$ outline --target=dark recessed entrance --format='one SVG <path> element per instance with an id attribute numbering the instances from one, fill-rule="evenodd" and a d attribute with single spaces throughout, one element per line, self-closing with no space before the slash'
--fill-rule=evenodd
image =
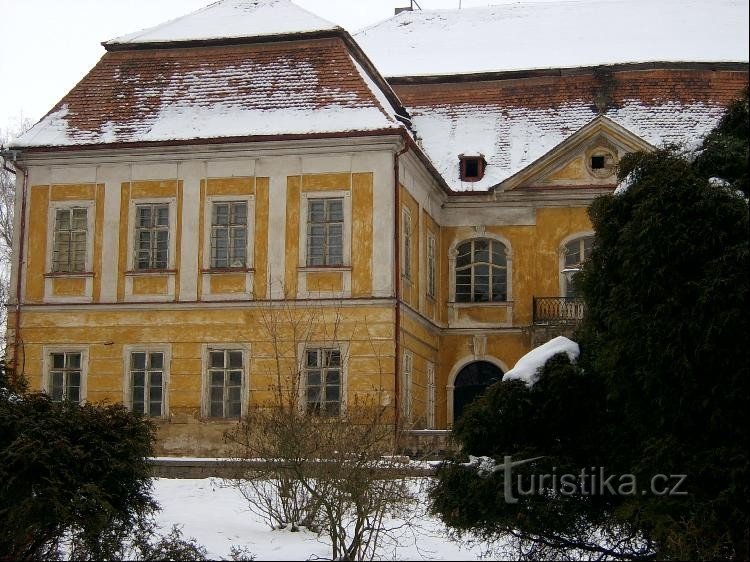
<path id="1" fill-rule="evenodd" d="M 454 383 L 453 404 L 454 421 L 458 419 L 466 406 L 485 391 L 488 386 L 502 379 L 503 371 L 493 364 L 485 361 L 477 361 L 464 366 L 457 375 Z"/>

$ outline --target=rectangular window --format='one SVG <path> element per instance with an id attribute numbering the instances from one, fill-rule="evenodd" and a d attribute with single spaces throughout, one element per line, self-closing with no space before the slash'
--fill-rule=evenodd
<path id="1" fill-rule="evenodd" d="M 343 251 L 344 241 L 344 203 L 343 198 L 312 198 L 308 200 L 307 235 L 307 266 L 335 266 L 344 265 Z"/>
<path id="2" fill-rule="evenodd" d="M 135 206 L 135 270 L 164 269 L 168 268 L 169 238 L 169 204 L 165 203 L 157 204 L 140 204 Z"/>
<path id="3" fill-rule="evenodd" d="M 322 348 L 320 349 L 305 349 L 305 378 L 306 408 L 308 412 L 330 415 L 339 415 L 341 411 L 342 383 L 342 364 L 340 349 Z"/>
<path id="4" fill-rule="evenodd" d="M 411 280 L 411 249 L 412 231 L 411 216 L 408 210 L 404 209 L 403 216 L 403 276 Z"/>
<path id="5" fill-rule="evenodd" d="M 246 202 L 214 202 L 212 208 L 211 245 L 211 268 L 245 268 L 247 263 L 247 220 L 248 214 Z"/>
<path id="6" fill-rule="evenodd" d="M 430 232 L 427 239 L 427 295 L 434 298 L 436 294 L 436 237 Z"/>
<path id="7" fill-rule="evenodd" d="M 228 349 L 209 349 L 208 354 L 208 413 L 210 417 L 225 418 L 240 418 L 242 411 L 242 390 L 244 367 L 244 354 L 242 350 Z"/>
<path id="8" fill-rule="evenodd" d="M 86 262 L 87 226 L 88 222 L 87 209 L 79 207 L 56 209 L 55 214 L 52 266 L 52 272 L 85 272 Z"/>
<path id="9" fill-rule="evenodd" d="M 140 351 L 130 353 L 130 380 L 131 386 L 130 397 L 131 407 L 134 412 L 153 417 L 160 417 L 164 415 L 165 374 L 164 376 L 165 362 L 163 352 L 153 352 Z"/>
<path id="10" fill-rule="evenodd" d="M 413 357 L 411 353 L 405 352 L 403 358 L 403 380 L 404 384 L 403 393 L 403 406 L 402 410 L 404 415 L 404 421 L 408 422 L 411 421 L 412 416 L 413 398 L 413 375 L 412 371 Z"/>
<path id="11" fill-rule="evenodd" d="M 75 402 L 81 402 L 82 362 L 82 354 L 79 352 L 56 352 L 50 354 L 49 388 L 51 397 L 53 401 L 58 402 L 65 400 L 69 400 Z"/>
<path id="12" fill-rule="evenodd" d="M 431 429 L 435 427 L 436 391 L 435 378 L 435 371 L 433 363 L 429 363 L 427 367 L 427 427 Z"/>

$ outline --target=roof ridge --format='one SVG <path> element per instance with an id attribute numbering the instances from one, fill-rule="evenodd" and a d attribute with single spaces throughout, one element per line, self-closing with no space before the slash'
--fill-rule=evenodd
<path id="1" fill-rule="evenodd" d="M 343 29 L 334 23 L 322 18 L 289 0 L 219 0 L 204 7 L 189 13 L 132 33 L 119 36 L 102 43 L 106 48 L 121 46 L 158 43 L 174 43 L 260 37 L 338 30 Z"/>

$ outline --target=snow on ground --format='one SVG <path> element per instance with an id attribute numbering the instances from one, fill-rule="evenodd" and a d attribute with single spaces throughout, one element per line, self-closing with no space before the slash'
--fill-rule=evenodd
<path id="1" fill-rule="evenodd" d="M 236 489 L 223 487 L 221 479 L 174 479 L 156 478 L 154 482 L 154 496 L 162 508 L 157 518 L 166 532 L 175 524 L 180 525 L 185 538 L 194 538 L 207 548 L 209 557 L 213 559 L 228 558 L 231 546 L 245 547 L 260 560 L 285 560 L 330 559 L 331 551 L 326 539 L 308 531 L 293 532 L 286 530 L 271 530 L 262 518 L 250 511 L 246 501 Z M 397 544 L 387 546 L 380 550 L 380 558 L 390 560 L 478 560 L 486 550 L 479 546 L 469 546 L 449 540 L 444 524 L 432 517 L 424 517 L 415 533 L 406 530 Z M 422 479 L 414 479 L 415 487 L 426 482 Z"/>
<path id="2" fill-rule="evenodd" d="M 575 342 L 563 336 L 559 336 L 532 350 L 518 360 L 515 366 L 503 375 L 503 381 L 512 380 L 523 380 L 530 388 L 538 379 L 538 371 L 550 358 L 559 353 L 566 353 L 572 362 L 578 358 L 580 352 L 579 345 Z"/>

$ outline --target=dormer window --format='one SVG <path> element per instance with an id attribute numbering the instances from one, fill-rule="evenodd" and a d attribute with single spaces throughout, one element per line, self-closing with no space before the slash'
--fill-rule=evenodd
<path id="1" fill-rule="evenodd" d="M 483 155 L 468 156 L 463 154 L 459 155 L 460 167 L 460 177 L 461 181 L 472 182 L 478 181 L 482 179 L 484 175 L 486 164 L 486 162 Z"/>

